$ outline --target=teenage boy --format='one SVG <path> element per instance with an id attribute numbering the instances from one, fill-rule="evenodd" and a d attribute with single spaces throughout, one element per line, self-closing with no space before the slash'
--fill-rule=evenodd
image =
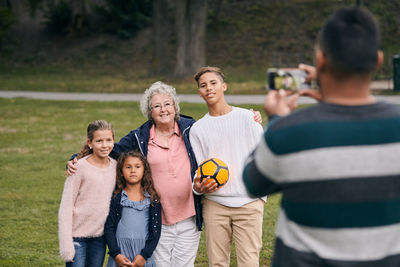
<path id="1" fill-rule="evenodd" d="M 400 166 L 398 156 L 400 152 L 400 107 L 376 101 L 370 93 L 370 84 L 373 73 L 382 63 L 383 55 L 379 48 L 379 35 L 378 28 L 371 14 L 362 8 L 343 8 L 334 13 L 327 21 L 319 35 L 316 46 L 315 63 L 316 76 L 320 86 L 318 98 L 323 102 L 312 107 L 303 109 L 291 114 L 284 93 L 274 92 L 269 93 L 265 105 L 265 110 L 269 116 L 275 115 L 286 116 L 273 121 L 244 169 L 243 179 L 250 193 L 256 196 L 282 191 L 282 202 L 277 224 L 273 266 L 336 266 L 340 267 L 371 266 L 400 267 Z"/>
<path id="2" fill-rule="evenodd" d="M 215 181 L 206 184 L 206 179 L 200 184 L 200 176 L 194 179 L 193 188 L 195 193 L 204 194 L 203 201 L 203 215 L 209 266 L 229 266 L 232 236 L 235 240 L 238 266 L 259 266 L 259 254 L 262 244 L 262 225 L 264 204 L 265 200 L 249 196 L 243 184 L 242 175 L 243 168 L 246 158 L 260 140 L 263 130 L 261 125 L 254 120 L 252 111 L 231 106 L 225 101 L 224 93 L 227 89 L 227 85 L 224 80 L 224 75 L 218 67 L 202 67 L 194 77 L 198 86 L 198 94 L 204 99 L 207 104 L 209 112 L 192 126 L 190 133 L 190 141 L 197 160 L 199 164 L 206 159 L 212 157 L 219 158 L 227 164 L 229 169 L 229 181 L 221 188 L 217 189 Z"/>

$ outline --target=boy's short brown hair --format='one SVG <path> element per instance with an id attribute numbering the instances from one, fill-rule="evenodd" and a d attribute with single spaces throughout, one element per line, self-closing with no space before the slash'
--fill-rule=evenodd
<path id="1" fill-rule="evenodd" d="M 199 85 L 199 80 L 201 76 L 205 73 L 211 72 L 216 74 L 221 78 L 222 82 L 225 82 L 225 76 L 221 70 L 221 69 L 217 67 L 207 66 L 199 69 L 199 70 L 194 76 L 195 82 L 196 80 L 198 87 Z"/>

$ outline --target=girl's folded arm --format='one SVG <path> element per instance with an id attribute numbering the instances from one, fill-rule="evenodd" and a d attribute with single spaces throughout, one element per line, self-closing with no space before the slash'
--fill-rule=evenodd
<path id="1" fill-rule="evenodd" d="M 150 207 L 149 226 L 149 233 L 148 238 L 146 241 L 145 246 L 142 250 L 140 254 L 147 260 L 153 253 L 157 245 L 160 238 L 161 232 L 161 205 L 159 201 L 155 202 L 155 200 Z"/>
<path id="2" fill-rule="evenodd" d="M 121 253 L 121 251 L 118 245 L 116 237 L 116 231 L 118 223 L 120 219 L 120 213 L 118 207 L 118 206 L 120 202 L 120 197 L 116 196 L 114 196 L 111 201 L 109 214 L 106 221 L 104 229 L 104 234 L 109 251 L 109 255 L 113 257 L 114 257 Z"/>

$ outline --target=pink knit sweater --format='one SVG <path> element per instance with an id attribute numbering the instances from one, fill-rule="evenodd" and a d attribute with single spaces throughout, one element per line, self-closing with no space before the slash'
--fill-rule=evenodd
<path id="1" fill-rule="evenodd" d="M 112 193 L 115 186 L 116 170 L 116 161 L 110 158 L 110 165 L 106 168 L 99 168 L 92 165 L 86 160 L 88 156 L 78 160 L 77 166 L 78 170 L 74 175 L 67 177 L 65 184 L 59 211 L 59 236 L 60 254 L 64 261 L 72 261 L 74 257 L 75 253 L 73 242 L 73 237 L 98 237 L 104 234 L 104 226 L 109 210 L 109 206 Z"/>

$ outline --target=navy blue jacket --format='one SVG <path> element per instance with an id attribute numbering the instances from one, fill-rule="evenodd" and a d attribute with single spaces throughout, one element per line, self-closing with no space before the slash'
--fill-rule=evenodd
<path id="1" fill-rule="evenodd" d="M 110 256 L 114 257 L 122 253 L 118 245 L 116 237 L 116 232 L 118 224 L 121 218 L 122 210 L 122 205 L 120 204 L 121 198 L 121 193 L 112 196 L 111 200 L 109 214 L 106 221 L 104 229 L 104 234 L 106 242 L 108 246 Z M 149 228 L 148 237 L 145 243 L 145 246 L 140 253 L 146 260 L 152 255 L 158 243 L 160 237 L 161 231 L 161 204 L 157 201 L 153 201 L 150 206 L 149 213 Z"/>
<path id="2" fill-rule="evenodd" d="M 149 139 L 150 139 L 150 130 L 153 124 L 153 123 L 150 119 L 138 128 L 132 131 L 124 137 L 117 143 L 115 143 L 114 147 L 110 155 L 112 158 L 117 159 L 121 153 L 134 150 L 141 152 L 145 156 L 147 156 Z M 183 115 L 180 115 L 180 118 L 177 122 L 189 156 L 191 167 L 191 176 L 190 178 L 192 181 L 198 166 L 189 139 L 189 132 L 192 125 L 194 124 L 195 120 L 191 117 Z M 196 214 L 196 224 L 199 231 L 202 229 L 202 217 L 201 196 L 193 194 L 194 198 L 194 202 Z"/>

